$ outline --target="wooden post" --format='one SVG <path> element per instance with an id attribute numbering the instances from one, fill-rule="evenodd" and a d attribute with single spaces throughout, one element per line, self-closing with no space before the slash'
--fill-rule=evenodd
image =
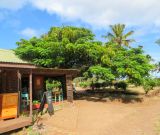
<path id="1" fill-rule="evenodd" d="M 29 90 L 30 92 L 29 91 L 30 97 L 30 117 L 32 117 L 32 70 L 30 71 L 29 80 Z"/>
<path id="2" fill-rule="evenodd" d="M 19 70 L 18 69 L 17 73 L 18 82 L 17 80 L 18 83 L 18 87 L 17 85 L 18 91 L 18 117 L 20 115 L 21 109 L 21 74 Z"/>
<path id="3" fill-rule="evenodd" d="M 72 77 L 71 75 L 66 75 L 66 85 L 67 97 L 67 101 L 72 102 L 73 102 L 73 90 Z"/>

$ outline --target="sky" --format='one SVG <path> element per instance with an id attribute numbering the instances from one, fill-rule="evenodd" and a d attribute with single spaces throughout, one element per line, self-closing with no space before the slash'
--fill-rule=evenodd
<path id="1" fill-rule="evenodd" d="M 99 1 L 91 0 L 0 0 L 0 48 L 5 49 L 12 49 L 16 48 L 16 42 L 20 40 L 21 38 L 28 39 L 34 36 L 39 36 L 47 32 L 51 26 L 66 26 L 71 25 L 79 27 L 84 27 L 88 28 L 92 30 L 96 36 L 96 40 L 106 41 L 101 36 L 107 34 L 110 30 L 109 26 L 114 24 L 121 23 L 126 24 L 126 32 L 132 30 L 134 31 L 134 35 L 130 38 L 133 38 L 137 41 L 131 45 L 134 47 L 140 45 L 144 46 L 144 50 L 146 54 L 150 54 L 155 61 L 160 61 L 160 47 L 154 42 L 160 38 L 160 4 L 159 0 L 97 0 Z"/>

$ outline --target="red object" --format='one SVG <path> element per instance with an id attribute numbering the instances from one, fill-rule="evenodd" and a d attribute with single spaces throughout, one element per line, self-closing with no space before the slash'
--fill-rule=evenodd
<path id="1" fill-rule="evenodd" d="M 33 104 L 33 109 L 39 109 L 40 108 L 40 104 Z M 58 105 L 60 103 L 57 102 L 55 103 L 51 103 L 54 105 Z M 48 104 L 46 104 L 45 103 L 44 108 L 48 108 Z"/>
<path id="2" fill-rule="evenodd" d="M 33 107 L 33 109 L 39 109 L 40 105 L 41 104 L 34 104 Z"/>

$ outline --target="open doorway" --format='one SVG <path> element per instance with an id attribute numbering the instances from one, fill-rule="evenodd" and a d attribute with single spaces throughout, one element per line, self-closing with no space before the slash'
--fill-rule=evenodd
<path id="1" fill-rule="evenodd" d="M 26 93 L 29 94 L 29 76 L 25 76 L 27 75 L 23 76 L 22 77 L 21 87 L 22 89 L 22 93 Z"/>

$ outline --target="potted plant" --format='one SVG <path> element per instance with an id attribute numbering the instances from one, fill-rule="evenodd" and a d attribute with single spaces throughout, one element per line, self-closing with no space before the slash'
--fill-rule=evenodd
<path id="1" fill-rule="evenodd" d="M 40 102 L 38 100 L 34 100 L 33 103 L 33 109 L 39 109 L 40 106 Z"/>

